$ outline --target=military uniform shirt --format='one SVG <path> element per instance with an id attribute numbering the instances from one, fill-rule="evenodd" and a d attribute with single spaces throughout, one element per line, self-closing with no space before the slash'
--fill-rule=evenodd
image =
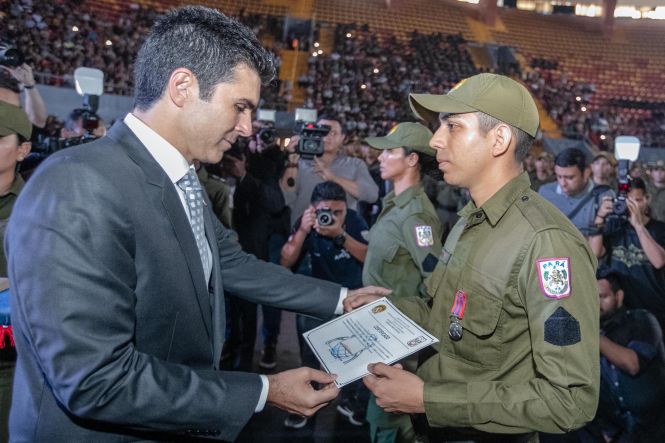
<path id="1" fill-rule="evenodd" d="M 435 347 L 438 352 L 419 367 L 417 373 L 424 382 L 424 403 L 427 420 L 432 427 L 472 427 L 484 432 L 517 434 L 531 431 L 562 432 L 577 428 L 594 417 L 598 400 L 599 378 L 599 302 L 595 276 L 596 260 L 582 236 L 563 214 L 531 189 L 528 175 L 524 173 L 508 183 L 478 209 L 472 201 L 460 212 L 461 218 L 449 238 L 459 237 L 455 248 L 447 241 L 439 264 L 425 283 L 431 300 L 391 297 L 394 304 L 441 341 Z M 450 312 L 458 291 L 465 293 L 467 300 L 462 318 L 463 334 L 459 342 L 449 338 Z"/>
<path id="2" fill-rule="evenodd" d="M 363 284 L 381 286 L 392 289 L 394 293 L 410 296 L 426 293 L 423 283 L 424 279 L 435 268 L 441 248 L 441 228 L 435 209 L 427 197 L 421 185 L 414 185 L 397 195 L 392 191 L 383 199 L 383 209 L 369 233 L 369 246 L 363 268 Z"/>
<path id="3" fill-rule="evenodd" d="M 19 194 L 25 183 L 22 177 L 17 173 L 11 186 L 5 195 L 0 196 L 0 240 L 4 241 L 5 230 L 14 205 L 17 199 Z M 7 265 L 4 248 L 0 248 L 0 277 L 7 277 Z"/>

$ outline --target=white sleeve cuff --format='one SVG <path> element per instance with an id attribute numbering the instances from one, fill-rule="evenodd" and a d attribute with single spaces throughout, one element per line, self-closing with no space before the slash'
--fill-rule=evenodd
<path id="1" fill-rule="evenodd" d="M 266 375 L 259 374 L 262 382 L 262 388 L 258 403 L 254 412 L 257 413 L 261 412 L 264 408 L 266 403 L 269 389 L 269 381 Z"/>
<path id="2" fill-rule="evenodd" d="M 334 313 L 336 315 L 340 315 L 344 313 L 343 310 L 343 302 L 346 298 L 348 294 L 348 288 L 344 287 L 342 287 L 340 292 L 340 296 L 336 307 Z"/>

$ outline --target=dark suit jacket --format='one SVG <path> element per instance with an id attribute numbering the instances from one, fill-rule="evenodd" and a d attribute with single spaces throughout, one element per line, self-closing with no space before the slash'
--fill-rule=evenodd
<path id="1" fill-rule="evenodd" d="M 205 283 L 200 257 L 188 219 L 175 188 L 164 171 L 124 123 L 117 123 L 102 140 L 58 152 L 45 162 L 27 184 L 17 202 L 9 226 L 5 245 L 9 256 L 9 276 L 12 289 L 11 307 L 18 357 L 10 422 L 11 442 L 97 442 L 180 439 L 201 435 L 233 441 L 253 413 L 262 387 L 259 375 L 218 371 L 225 326 L 223 289 L 252 301 L 325 318 L 331 316 L 338 299 L 340 286 L 299 276 L 242 252 L 231 231 L 224 228 L 208 209 L 205 213 L 206 233 L 215 259 L 210 286 Z"/>

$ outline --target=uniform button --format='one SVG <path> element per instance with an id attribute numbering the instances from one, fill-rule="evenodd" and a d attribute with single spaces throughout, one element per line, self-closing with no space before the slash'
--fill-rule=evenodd
<path id="1" fill-rule="evenodd" d="M 521 200 L 524 202 L 528 201 L 529 199 L 529 197 L 525 195 L 526 196 L 522 196 Z"/>
<path id="2" fill-rule="evenodd" d="M 482 217 L 482 213 L 476 213 L 475 217 L 478 219 L 480 219 Z"/>

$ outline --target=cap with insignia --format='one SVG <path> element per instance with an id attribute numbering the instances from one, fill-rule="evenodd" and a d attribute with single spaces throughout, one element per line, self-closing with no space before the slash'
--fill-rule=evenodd
<path id="1" fill-rule="evenodd" d="M 495 74 L 483 73 L 468 78 L 460 82 L 445 95 L 421 94 L 409 94 L 409 101 L 412 111 L 419 117 L 430 122 L 437 122 L 439 118 L 439 113 L 455 114 L 476 112 L 480 111 L 510 125 L 520 129 L 535 138 L 539 125 L 539 112 L 531 95 L 523 85 L 508 77 Z"/>
<path id="2" fill-rule="evenodd" d="M 368 137 L 364 140 L 372 147 L 378 149 L 392 149 L 400 147 L 405 147 L 413 151 L 419 152 L 434 157 L 437 153 L 429 146 L 429 142 L 432 137 L 432 132 L 420 123 L 406 122 L 399 124 L 392 128 L 390 132 L 385 137 Z"/>
<path id="3" fill-rule="evenodd" d="M 22 136 L 26 139 L 30 139 L 32 131 L 32 126 L 27 115 L 20 107 L 4 102 L 0 101 L 0 137 L 4 137 L 13 134 L 18 134 Z"/>

